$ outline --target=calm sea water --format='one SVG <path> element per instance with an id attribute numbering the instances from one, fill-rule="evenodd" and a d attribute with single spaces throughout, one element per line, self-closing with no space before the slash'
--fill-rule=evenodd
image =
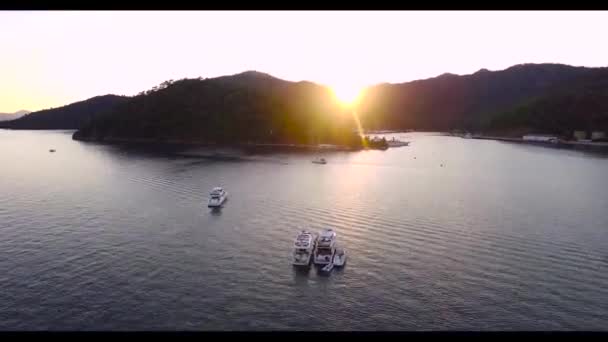
<path id="1" fill-rule="evenodd" d="M 316 155 L 304 153 L 268 153 L 230 158 L 212 158 L 71 141 L 71 131 L 0 131 L 0 329 L 159 330 L 309 330 L 521 330 L 603 330 L 608 329 L 608 157 L 540 147 L 417 133 L 394 135 L 412 141 L 411 146 L 380 151 L 326 153 L 327 166 L 310 163 Z M 350 254 L 346 267 L 327 276 L 295 270 L 290 263 L 292 240 L 299 229 L 335 228 L 339 242 Z M 223 210 L 214 213 L 206 207 L 208 191 L 216 185 L 224 185 L 231 195 Z"/>

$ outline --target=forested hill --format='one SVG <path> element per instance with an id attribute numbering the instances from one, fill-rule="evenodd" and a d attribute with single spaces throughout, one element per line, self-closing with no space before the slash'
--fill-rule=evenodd
<path id="1" fill-rule="evenodd" d="M 571 137 L 574 130 L 581 130 L 589 132 L 596 131 L 608 132 L 608 69 L 598 69 L 591 73 L 559 87 L 543 95 L 524 102 L 514 108 L 498 111 L 480 121 L 476 129 L 490 134 L 511 135 L 517 136 L 528 133 L 550 133 L 565 137 Z"/>
<path id="2" fill-rule="evenodd" d="M 187 79 L 165 82 L 149 91 L 143 92 L 87 124 L 74 135 L 75 139 L 106 141 L 119 140 L 144 140 L 225 144 L 236 143 L 295 143 L 302 144 L 321 143 L 352 144 L 354 136 L 353 131 L 356 127 L 354 119 L 336 99 L 330 89 L 310 82 L 288 82 L 257 71 L 249 71 L 239 74 L 207 79 Z"/>
<path id="3" fill-rule="evenodd" d="M 364 126 L 373 129 L 412 129 L 441 130 L 464 129 L 470 130 L 487 128 L 488 121 L 496 115 L 513 109 L 540 97 L 547 96 L 575 83 L 581 83 L 605 72 L 604 68 L 594 68 L 576 67 L 558 64 L 521 64 L 499 71 L 490 71 L 483 69 L 471 75 L 460 75 L 446 74 L 433 78 L 398 84 L 382 84 L 369 88 L 362 99 L 359 111 Z M 550 97 L 547 101 L 556 101 L 557 97 Z"/>

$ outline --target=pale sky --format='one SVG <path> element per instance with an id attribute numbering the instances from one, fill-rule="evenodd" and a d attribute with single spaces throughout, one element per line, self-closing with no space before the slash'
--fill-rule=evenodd
<path id="1" fill-rule="evenodd" d="M 520 63 L 561 63 L 582 66 L 608 66 L 608 47 L 605 36 L 608 31 L 608 12 L 560 11 L 547 12 L 485 11 L 412 12 L 352 11 L 298 11 L 188 12 L 130 11 L 116 12 L 0 11 L 0 112 L 13 112 L 20 109 L 37 110 L 59 106 L 103 94 L 133 95 L 169 79 L 222 76 L 255 69 L 291 81 L 307 80 L 341 88 L 358 88 L 382 82 L 395 83 L 436 76 L 443 73 L 468 74 L 483 68 L 498 70 Z"/>

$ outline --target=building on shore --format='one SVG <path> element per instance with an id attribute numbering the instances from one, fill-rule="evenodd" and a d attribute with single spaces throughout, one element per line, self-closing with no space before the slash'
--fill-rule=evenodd
<path id="1" fill-rule="evenodd" d="M 523 140 L 525 141 L 536 142 L 542 142 L 555 143 L 559 142 L 559 138 L 558 137 L 553 135 L 535 134 L 529 134 L 523 136 Z"/>
<path id="2" fill-rule="evenodd" d="M 575 132 L 574 130 L 573 136 L 575 140 L 583 140 L 587 138 L 587 132 L 583 130 L 576 130 Z"/>
<path id="3" fill-rule="evenodd" d="M 593 131 L 591 135 L 591 140 L 595 140 L 604 139 L 606 138 L 606 133 L 602 131 Z"/>

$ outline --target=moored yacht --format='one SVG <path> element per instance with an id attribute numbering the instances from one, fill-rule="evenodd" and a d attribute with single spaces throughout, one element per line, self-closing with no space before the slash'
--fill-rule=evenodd
<path id="1" fill-rule="evenodd" d="M 226 201 L 228 194 L 222 187 L 216 187 L 210 192 L 210 196 L 208 202 L 208 207 L 213 208 L 221 207 L 224 202 Z"/>
<path id="2" fill-rule="evenodd" d="M 315 264 L 320 265 L 326 265 L 332 263 L 334 257 L 336 246 L 336 240 L 337 234 L 331 229 L 325 229 L 319 233 L 316 247 L 314 251 L 314 256 L 313 260 Z"/>
<path id="3" fill-rule="evenodd" d="M 293 265 L 300 266 L 306 266 L 310 265 L 311 257 L 316 246 L 317 236 L 312 233 L 305 230 L 302 230 L 297 236 L 294 242 L 293 261 Z"/>
<path id="4" fill-rule="evenodd" d="M 319 164 L 325 164 L 328 162 L 323 158 L 317 158 L 313 160 L 312 163 Z"/>

